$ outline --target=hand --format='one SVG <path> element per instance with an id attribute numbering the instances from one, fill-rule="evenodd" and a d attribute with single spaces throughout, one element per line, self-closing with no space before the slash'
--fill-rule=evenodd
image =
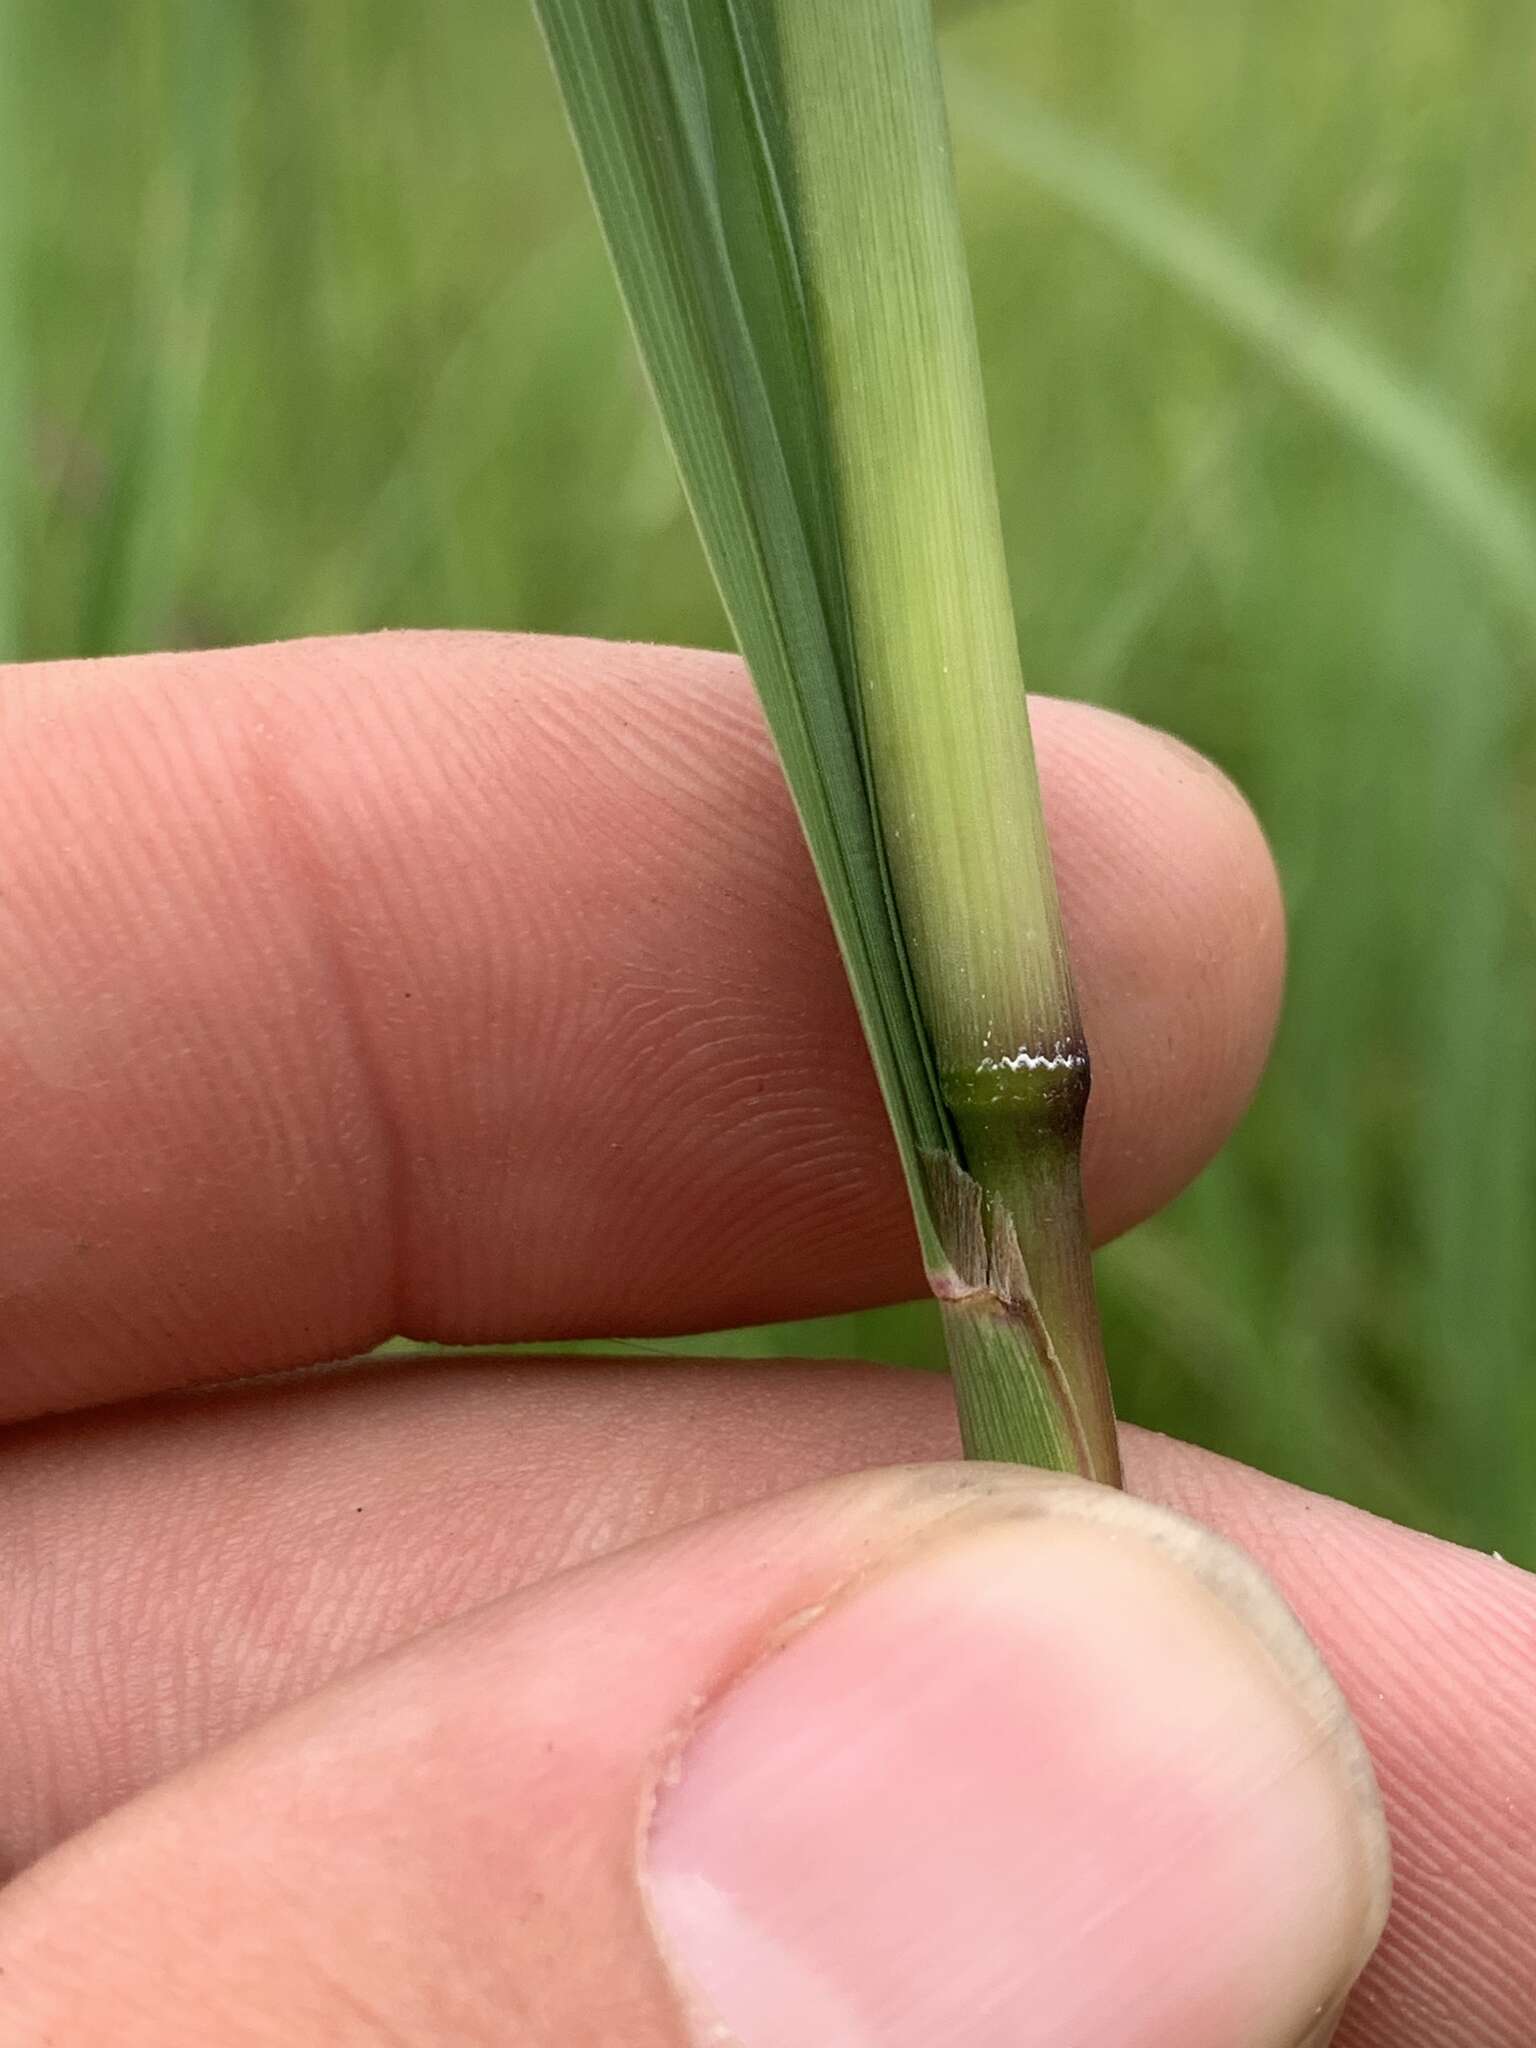
<path id="1" fill-rule="evenodd" d="M 462 1342 L 722 1326 L 899 1298 L 920 1288 L 900 1181 L 828 930 L 749 692 L 726 658 L 533 640 L 415 635 L 11 672 L 0 687 L 0 1405 L 0 1552 L 6 1592 L 0 1857 L 21 1874 L 0 1898 L 0 2037 L 12 2048 L 255 2048 L 255 2044 L 661 2048 L 740 2037 L 746 2048 L 1285 2048 L 1315 2030 L 1369 1947 L 1383 1898 L 1375 1821 L 1347 1716 L 1259 1575 L 1165 1507 L 1242 1542 L 1276 1577 L 1340 1680 L 1373 1753 L 1395 1837 L 1395 1913 L 1337 2037 L 1351 2048 L 1525 2048 L 1536 2003 L 1536 1592 L 1529 1577 L 1165 1441 L 1126 1433 L 1134 1501 L 955 1458 L 944 1382 L 846 1365 L 418 1363 L 173 1391 L 359 1352 L 402 1330 Z M 1108 1236 L 1165 1201 L 1220 1144 L 1263 1061 L 1280 982 L 1280 911 L 1262 840 L 1229 786 L 1175 745 L 1106 714 L 1040 704 L 1042 772 L 1098 1075 L 1086 1164 L 1095 1229 Z"/>

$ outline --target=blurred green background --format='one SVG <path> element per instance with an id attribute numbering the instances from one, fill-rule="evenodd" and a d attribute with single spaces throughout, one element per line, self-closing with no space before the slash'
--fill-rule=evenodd
<path id="1" fill-rule="evenodd" d="M 1102 1256 L 1106 1314 L 1123 1411 L 1369 1505 L 1536 1564 L 1536 1056 L 1536 761 L 1529 708 L 1536 629 L 1536 145 L 1536 41 L 1527 0 L 1003 0 L 946 10 L 961 166 L 1023 644 L 1033 679 L 1162 722 L 1220 760 L 1252 796 L 1280 857 L 1295 935 L 1288 1013 L 1269 1080 L 1236 1143 L 1179 1205 Z M 519 0 L 0 0 L 0 644 L 29 658 L 404 624 L 534 628 L 722 644 L 725 631 L 641 387 L 535 34 Z M 756 1340 L 914 1359 L 932 1334 L 916 1310 Z"/>

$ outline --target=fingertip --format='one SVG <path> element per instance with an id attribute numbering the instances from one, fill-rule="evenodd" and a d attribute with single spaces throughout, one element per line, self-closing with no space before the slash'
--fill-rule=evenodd
<path id="1" fill-rule="evenodd" d="M 1374 1784 L 1354 1730 L 1313 1650 L 1258 1570 L 1200 1530 L 1125 1497 L 1040 1475 L 937 1468 L 911 1482 L 945 1507 L 919 1538 L 808 1615 L 705 1712 L 663 1788 L 649 1853 L 655 1913 L 699 2014 L 698 2038 L 748 2039 L 764 2048 L 833 2037 L 901 2048 L 941 2039 L 968 2048 L 1003 2048 L 1027 2014 L 1031 2040 L 1299 2044 L 1339 2002 L 1379 1934 L 1385 1903 L 1385 1850 Z"/>

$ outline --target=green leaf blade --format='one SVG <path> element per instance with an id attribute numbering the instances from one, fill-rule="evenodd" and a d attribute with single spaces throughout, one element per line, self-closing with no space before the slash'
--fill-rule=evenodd
<path id="1" fill-rule="evenodd" d="M 743 282 L 727 241 L 727 212 L 737 230 L 772 217 L 764 192 L 777 189 L 771 163 L 739 146 L 728 188 L 719 183 L 712 116 L 743 90 L 731 9 L 721 6 L 592 5 L 589 0 L 542 0 L 539 11 L 640 350 L 717 583 L 759 689 L 834 919 L 914 1196 L 925 1255 L 941 1253 L 922 1187 L 920 1152 L 948 1142 L 929 1057 L 905 990 L 907 968 L 882 909 L 884 878 L 839 656 L 831 635 L 839 604 L 824 472 L 813 460 L 815 412 L 805 401 L 805 340 L 785 305 L 787 259 L 782 239 L 738 234 L 733 247 L 770 251 Z M 758 308 L 757 326 L 748 323 L 744 296 Z M 782 279 L 776 296 L 767 265 Z"/>

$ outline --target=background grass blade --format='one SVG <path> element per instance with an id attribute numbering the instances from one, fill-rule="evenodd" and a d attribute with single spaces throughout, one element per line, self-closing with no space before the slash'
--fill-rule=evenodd
<path id="1" fill-rule="evenodd" d="M 27 85 L 24 76 L 23 20 L 14 9 L 0 8 L 0 660 L 17 658 L 23 651 L 24 528 L 30 501 L 30 381 L 26 367 L 27 335 L 23 312 L 25 287 L 24 256 L 27 127 L 21 118 Z"/>
<path id="2" fill-rule="evenodd" d="M 1428 392 L 1420 388 L 1377 349 L 1243 249 L 1230 234 L 1164 189 L 1149 173 L 1084 135 L 1015 88 L 999 86 L 963 64 L 952 67 L 952 89 L 959 118 L 989 149 L 1112 237 L 1120 248 L 1180 288 L 1226 327 L 1260 352 L 1269 365 L 1395 472 L 1486 570 L 1532 642 L 1536 644 L 1536 520 L 1527 497 L 1506 478 L 1486 449 Z"/>
<path id="3" fill-rule="evenodd" d="M 130 432 L 118 450 L 121 552 L 104 595 L 103 644 L 150 649 L 175 637 L 198 486 L 198 439 L 218 298 L 232 180 L 245 8 L 240 0 L 213 7 L 184 0 L 164 21 L 152 55 L 164 96 L 169 152 L 146 211 L 139 292 L 152 317 L 139 328 L 147 344 L 135 369 Z"/>

